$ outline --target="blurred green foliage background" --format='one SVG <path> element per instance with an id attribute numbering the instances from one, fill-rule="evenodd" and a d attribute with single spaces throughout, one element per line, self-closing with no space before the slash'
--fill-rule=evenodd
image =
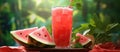
<path id="1" fill-rule="evenodd" d="M 101 35 L 99 36 L 97 36 L 95 35 L 104 34 L 102 37 L 106 37 L 101 41 L 102 43 L 104 39 L 109 39 L 109 35 L 114 34 L 110 39 L 115 40 L 116 40 L 116 36 L 118 41 L 120 33 L 120 16 L 120 9 L 119 4 L 120 6 L 120 0 L 0 0 L 0 46 L 5 45 L 16 45 L 15 41 L 12 38 L 10 32 L 11 30 L 15 30 L 20 29 L 33 27 L 35 26 L 40 27 L 45 25 L 51 34 L 51 8 L 57 6 L 69 6 L 69 5 L 73 6 L 74 11 L 73 14 L 73 37 L 76 32 L 84 33 L 82 32 L 88 29 L 91 29 L 90 34 L 93 34 L 91 35 L 95 36 L 96 40 L 97 41 L 101 39 Z"/>

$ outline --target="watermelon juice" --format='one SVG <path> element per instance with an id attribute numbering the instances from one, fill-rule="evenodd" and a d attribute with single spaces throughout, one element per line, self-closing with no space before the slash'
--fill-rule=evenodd
<path id="1" fill-rule="evenodd" d="M 56 48 L 69 48 L 70 46 L 71 35 L 72 29 L 72 12 L 73 12 L 71 8 L 67 7 L 54 7 L 56 8 L 52 8 L 52 31 L 54 39 L 56 46 Z"/>

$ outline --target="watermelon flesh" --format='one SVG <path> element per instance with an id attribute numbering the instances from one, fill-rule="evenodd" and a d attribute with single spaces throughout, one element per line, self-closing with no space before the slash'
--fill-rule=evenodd
<path id="1" fill-rule="evenodd" d="M 35 32 L 30 33 L 29 36 L 30 37 L 36 41 L 43 44 L 50 45 L 54 45 L 54 42 L 52 38 L 47 30 L 45 26 L 44 26 L 40 28 L 39 29 L 34 31 Z M 29 42 L 35 44 L 37 43 L 31 42 Z"/>
<path id="2" fill-rule="evenodd" d="M 0 47 L 0 52 L 27 52 L 24 47 L 25 46 L 13 47 L 7 46 L 4 46 Z"/>
<path id="3" fill-rule="evenodd" d="M 101 43 L 93 46 L 95 47 L 91 48 L 93 49 L 88 52 L 120 52 L 120 49 L 117 48 L 116 44 L 115 44 L 111 42 L 107 42 L 105 43 Z"/>
<path id="4" fill-rule="evenodd" d="M 76 36 L 80 38 L 78 40 L 80 44 L 84 46 L 85 45 L 91 41 L 92 40 L 87 37 L 79 33 L 77 33 Z"/>
<path id="5" fill-rule="evenodd" d="M 15 39 L 17 39 L 18 43 L 19 41 L 27 44 L 28 42 L 28 35 L 32 32 L 38 29 L 38 27 L 34 27 L 32 28 L 28 28 L 19 30 L 15 30 L 10 32 L 14 38 Z"/>

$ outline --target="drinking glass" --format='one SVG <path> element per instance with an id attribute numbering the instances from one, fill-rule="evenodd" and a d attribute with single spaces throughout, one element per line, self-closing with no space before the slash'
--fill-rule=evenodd
<path id="1" fill-rule="evenodd" d="M 72 27 L 72 18 L 73 14 L 72 16 L 73 12 L 73 9 L 68 7 L 56 7 L 52 8 L 52 31 L 54 39 L 54 40 L 56 47 L 54 48 L 70 48 L 71 39 Z"/>

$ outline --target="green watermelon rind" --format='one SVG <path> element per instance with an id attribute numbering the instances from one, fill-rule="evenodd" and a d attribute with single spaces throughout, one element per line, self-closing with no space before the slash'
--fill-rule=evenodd
<path id="1" fill-rule="evenodd" d="M 90 41 L 91 43 L 91 39 L 89 39 L 85 42 L 80 44 L 83 46 L 89 43 Z"/>
<path id="2" fill-rule="evenodd" d="M 17 39 L 17 40 L 22 42 L 26 44 L 27 44 L 27 41 L 21 41 L 25 39 L 21 39 L 18 35 L 17 37 L 17 34 L 14 33 L 17 31 L 12 31 L 10 32 L 12 35 L 13 39 Z"/>
<path id="3" fill-rule="evenodd" d="M 19 31 L 28 30 L 26 29 L 20 29 L 22 30 L 18 30 L 10 31 L 10 32 L 12 35 L 13 39 L 17 42 L 22 45 L 28 45 L 28 41 L 24 41 L 24 39 L 22 39 L 14 32 Z M 39 28 L 37 27 L 32 27 L 35 28 Z M 29 28 L 27 29 L 31 29 L 33 28 Z"/>
<path id="4" fill-rule="evenodd" d="M 17 39 L 13 36 L 12 36 L 15 41 L 19 44 L 28 48 L 32 47 L 36 47 L 35 46 L 31 44 L 25 43 Z"/>
<path id="5" fill-rule="evenodd" d="M 30 36 L 29 35 L 28 43 L 31 45 L 33 45 L 37 47 L 46 48 L 50 48 L 51 46 L 51 48 L 55 46 L 54 44 L 46 44 L 36 40 L 36 39 Z"/>
<path id="6" fill-rule="evenodd" d="M 39 37 L 34 36 L 34 33 L 33 35 L 34 32 L 31 33 L 30 32 L 29 37 L 35 40 L 35 41 L 39 41 L 37 42 L 42 43 L 48 45 L 55 45 L 55 43 L 54 42 L 50 42 L 49 40 L 49 42 L 42 39 L 36 39 Z M 43 26 L 39 29 L 45 28 L 47 30 L 45 26 Z M 51 39 L 53 38 L 49 35 Z M 48 30 L 47 32 L 49 33 Z M 37 29 L 36 31 L 38 31 Z"/>
<path id="7" fill-rule="evenodd" d="M 55 45 L 54 42 L 48 42 L 44 40 L 37 39 L 36 37 L 31 34 L 29 34 L 29 38 L 30 36 L 29 40 L 31 38 L 36 41 L 43 44 L 50 45 Z"/>
<path id="8" fill-rule="evenodd" d="M 83 46 L 84 46 L 91 42 L 91 38 L 90 40 L 89 38 L 85 36 L 80 34 L 81 33 L 76 33 L 76 37 L 79 37 L 79 39 L 82 39 L 80 37 L 82 37 L 83 39 L 83 37 L 88 39 L 84 42 L 78 42 Z"/>

